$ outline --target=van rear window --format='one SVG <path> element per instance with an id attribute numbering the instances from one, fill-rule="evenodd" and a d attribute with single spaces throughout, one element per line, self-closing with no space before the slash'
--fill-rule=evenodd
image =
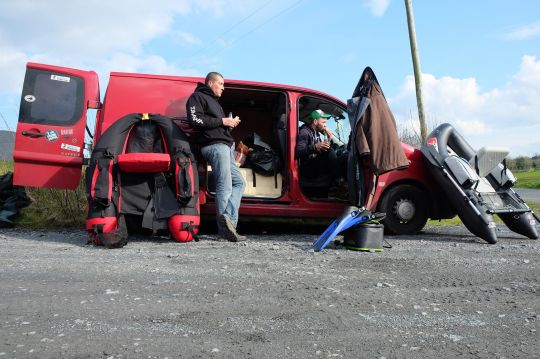
<path id="1" fill-rule="evenodd" d="M 41 70 L 27 69 L 24 83 L 19 116 L 19 122 L 55 125 L 71 125 L 81 118 L 84 104 L 84 83 L 83 79 L 78 77 Z"/>

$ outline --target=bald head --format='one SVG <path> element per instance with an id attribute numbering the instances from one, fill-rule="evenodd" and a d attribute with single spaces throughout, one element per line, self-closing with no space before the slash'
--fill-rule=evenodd
<path id="1" fill-rule="evenodd" d="M 216 72 L 209 72 L 206 77 L 205 79 L 205 83 L 213 92 L 216 97 L 221 97 L 222 93 L 224 89 L 224 81 L 223 77 L 220 73 Z"/>
<path id="2" fill-rule="evenodd" d="M 205 80 L 205 84 L 208 85 L 210 81 L 215 81 L 219 79 L 223 79 L 223 77 L 220 73 L 216 72 L 209 72 L 206 76 Z"/>

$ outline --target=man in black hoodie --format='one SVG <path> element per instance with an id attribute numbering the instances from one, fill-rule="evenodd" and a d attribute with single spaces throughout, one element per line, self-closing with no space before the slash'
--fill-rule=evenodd
<path id="1" fill-rule="evenodd" d="M 224 112 L 218 100 L 224 89 L 224 79 L 222 75 L 216 72 L 211 72 L 206 76 L 204 84 L 198 83 L 197 87 L 186 103 L 188 121 L 194 129 L 198 130 L 197 141 L 201 147 L 201 152 L 206 161 L 211 165 L 216 185 L 216 213 L 219 235 L 230 241 L 235 242 L 245 240 L 246 236 L 241 236 L 235 231 L 238 220 L 238 212 L 245 185 L 242 175 L 235 164 L 234 155 L 234 140 L 229 132 L 241 122 L 239 118 L 225 117 Z"/>

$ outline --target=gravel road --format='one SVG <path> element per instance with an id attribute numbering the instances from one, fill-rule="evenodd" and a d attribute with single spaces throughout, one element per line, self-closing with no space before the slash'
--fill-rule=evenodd
<path id="1" fill-rule="evenodd" d="M 393 247 L 379 254 L 350 251 L 336 245 L 317 253 L 309 249 L 316 234 L 249 235 L 250 241 L 240 244 L 217 241 L 205 235 L 200 242 L 178 244 L 163 238 L 134 238 L 124 249 L 108 250 L 87 245 L 83 231 L 47 231 L 3 230 L 0 234 L 0 358 L 414 358 L 494 358 L 538 358 L 540 351 L 540 241 L 520 238 L 502 227 L 497 245 L 489 245 L 458 227 L 429 227 L 418 236 L 385 237 Z"/>

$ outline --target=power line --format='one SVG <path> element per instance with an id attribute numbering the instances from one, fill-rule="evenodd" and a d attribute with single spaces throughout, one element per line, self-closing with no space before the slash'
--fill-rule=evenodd
<path id="1" fill-rule="evenodd" d="M 253 16 L 273 1 L 269 0 L 261 6 L 256 9 L 244 18 L 239 21 L 232 26 L 217 37 L 210 43 L 210 45 L 205 46 L 194 53 L 192 56 L 193 57 L 197 55 L 205 50 L 211 45 L 217 43 L 218 39 L 222 38 L 222 37 L 230 32 L 241 24 L 243 23 Z"/>
<path id="2" fill-rule="evenodd" d="M 11 132 L 10 126 L 9 125 L 2 113 L 0 110 L 0 115 L 6 126 L 7 130 Z"/>
<path id="3" fill-rule="evenodd" d="M 300 3 L 304 1 L 305 0 L 298 0 L 298 1 L 294 3 L 290 6 L 273 16 L 266 21 L 257 26 L 251 30 L 245 33 L 236 39 L 231 42 L 231 44 L 233 44 L 238 41 L 241 40 L 257 30 L 270 22 L 300 4 Z"/>
<path id="4" fill-rule="evenodd" d="M 243 39 L 259 29 L 280 16 L 297 6 L 305 0 L 299 0 L 294 3 L 288 7 L 281 11 L 276 14 L 260 24 L 254 27 L 253 29 L 249 30 L 240 36 L 230 42 L 229 46 Z M 208 56 L 216 55 L 224 51 L 226 48 L 222 48 L 217 51 Z M 223 34 L 214 40 L 212 44 L 216 42 Z M 266 6 L 270 1 L 263 5 L 259 10 Z M 228 29 L 224 34 L 229 32 L 232 29 Z M 247 18 L 240 22 L 244 22 Z M 199 53 L 200 51 L 195 54 L 192 57 Z M 248 16 L 249 18 L 253 13 Z M 237 26 L 235 25 L 233 28 Z M 207 47 L 203 48 L 206 49 Z"/>

